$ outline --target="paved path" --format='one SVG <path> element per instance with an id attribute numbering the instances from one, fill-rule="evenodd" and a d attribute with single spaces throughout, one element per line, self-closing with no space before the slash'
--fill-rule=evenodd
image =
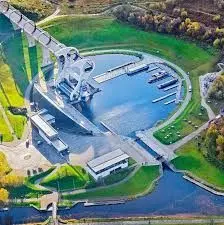
<path id="1" fill-rule="evenodd" d="M 194 179 L 193 179 L 190 177 L 186 175 L 184 175 L 183 178 L 196 185 L 214 194 L 214 195 L 223 196 L 224 196 L 224 192 L 217 191 L 212 188 L 208 187 L 207 185 L 203 184 L 203 181 L 200 181 L 200 182 Z"/>
<path id="2" fill-rule="evenodd" d="M 187 143 L 191 140 L 197 136 L 204 130 L 208 127 L 209 123 L 210 122 L 207 122 L 204 124 L 195 131 L 190 134 L 182 139 L 173 144 L 172 144 L 167 147 L 172 149 L 172 151 L 175 151 L 182 146 Z"/>
<path id="3" fill-rule="evenodd" d="M 175 143 L 169 145 L 165 145 L 163 144 L 153 136 L 153 132 L 152 130 L 145 132 L 137 132 L 136 135 L 148 146 L 160 155 L 164 157 L 166 160 L 170 161 L 176 157 L 175 152 L 177 150 L 182 146 L 187 143 L 191 140 L 197 136 L 204 130 L 208 127 L 209 123 L 210 122 L 208 122 L 199 127 L 198 129 L 187 136 L 180 140 Z"/>
<path id="4" fill-rule="evenodd" d="M 211 108 L 207 103 L 206 100 L 206 96 L 204 96 L 203 91 L 203 80 L 204 78 L 207 74 L 203 76 L 200 76 L 199 78 L 200 90 L 201 100 L 201 104 L 207 111 L 209 119 L 210 120 L 214 119 L 216 116 L 212 109 Z"/>
<path id="5" fill-rule="evenodd" d="M 70 225 L 74 224 L 75 225 L 150 225 L 148 224 L 157 225 L 163 225 L 161 224 L 168 225 L 181 225 L 188 224 L 186 225 L 193 224 L 204 224 L 202 225 L 209 224 L 220 224 L 224 222 L 224 219 L 205 219 L 207 218 L 203 219 L 161 219 L 153 219 L 137 220 L 133 220 L 115 221 L 97 222 L 79 222 L 74 223 L 70 222 L 66 224 Z"/>
<path id="6" fill-rule="evenodd" d="M 160 162 L 153 157 L 146 149 L 142 147 L 131 138 L 125 137 L 123 137 L 119 136 L 125 141 L 121 142 L 121 146 L 122 150 L 128 154 L 131 158 L 135 159 L 136 162 L 141 165 L 160 165 Z"/>
<path id="7" fill-rule="evenodd" d="M 47 208 L 49 205 L 50 204 L 56 202 L 54 203 L 58 203 L 59 198 L 59 194 L 57 192 L 53 192 L 53 193 L 41 196 L 40 201 L 40 206 L 41 210 L 47 210 Z"/>
<path id="8" fill-rule="evenodd" d="M 57 17 L 57 16 L 60 12 L 61 11 L 60 6 L 57 6 L 56 10 L 53 12 L 54 13 L 49 16 L 38 22 L 37 25 L 40 25 L 49 21 L 52 20 Z"/>

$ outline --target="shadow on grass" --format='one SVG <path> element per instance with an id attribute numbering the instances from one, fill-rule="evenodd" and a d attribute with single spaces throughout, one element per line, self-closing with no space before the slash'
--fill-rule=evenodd
<path id="1" fill-rule="evenodd" d="M 31 72 L 31 79 L 32 79 L 38 74 L 39 70 L 38 62 L 37 47 L 35 46 L 33 47 L 32 47 L 28 49 L 29 51 L 29 56 L 30 62 L 29 60 Z"/>
<path id="2" fill-rule="evenodd" d="M 1 13 L 0 18 L 0 42 L 4 42 L 10 38 L 13 34 L 13 27 L 9 20 L 3 15 Z"/>
<path id="3" fill-rule="evenodd" d="M 26 89 L 29 83 L 28 75 L 26 70 L 26 66 L 24 56 L 23 46 L 22 33 L 19 31 L 15 31 L 14 34 L 14 38 L 13 38 L 9 40 L 5 43 L 2 44 L 6 62 L 9 66 L 11 70 L 13 75 L 14 81 L 23 95 L 24 95 Z"/>

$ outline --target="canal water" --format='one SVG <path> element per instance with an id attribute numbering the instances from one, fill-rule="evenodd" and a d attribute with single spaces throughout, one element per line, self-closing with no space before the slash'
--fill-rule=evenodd
<path id="1" fill-rule="evenodd" d="M 124 204 L 105 206 L 98 206 L 86 207 L 81 203 L 68 210 L 59 210 L 58 214 L 64 219 L 73 218 L 81 218 L 94 217 L 92 218 L 100 217 L 105 218 L 137 216 L 176 215 L 224 215 L 224 201 L 223 197 L 216 196 L 197 186 L 183 179 L 181 174 L 175 173 L 165 168 L 164 172 L 164 176 L 159 180 L 158 184 L 153 192 L 143 197 L 129 201 Z M 18 223 L 34 221 L 43 221 L 51 214 L 48 212 L 40 212 L 30 207 L 23 208 L 21 207 L 11 209 L 7 212 L 0 212 L 0 223 L 8 218 L 14 223 Z"/>
<path id="2" fill-rule="evenodd" d="M 175 91 L 175 89 L 166 92 L 157 88 L 157 85 L 173 78 L 169 77 L 153 84 L 149 84 L 148 81 L 154 73 L 158 72 L 160 70 L 156 70 L 152 72 L 147 72 L 145 71 L 132 76 L 124 75 L 102 83 L 100 85 L 101 92 L 94 95 L 90 103 L 86 104 L 82 104 L 82 113 L 94 123 L 102 128 L 101 123 L 102 122 L 113 131 L 118 134 L 129 136 L 134 136 L 134 133 L 138 130 L 146 129 L 152 127 L 157 121 L 166 119 L 173 110 L 177 107 L 175 103 L 168 105 L 163 105 L 166 102 L 176 97 L 172 96 L 164 100 L 157 103 L 152 103 L 153 100 L 162 96 L 166 95 Z M 96 68 L 93 74 L 93 76 L 101 74 L 107 70 L 131 61 L 138 60 L 137 57 L 127 55 L 115 54 L 111 54 L 109 55 L 102 55 L 94 56 L 94 60 L 96 64 Z M 151 65 L 151 67 L 155 67 L 155 65 Z"/>
<path id="3" fill-rule="evenodd" d="M 134 136 L 135 131 L 151 127 L 158 121 L 167 118 L 176 108 L 176 104 L 164 105 L 164 101 L 153 104 L 152 100 L 166 94 L 155 86 L 167 80 L 163 80 L 155 84 L 148 84 L 147 80 L 151 77 L 152 73 L 143 72 L 130 77 L 125 75 L 101 84 L 100 87 L 102 91 L 94 96 L 90 104 L 86 105 L 82 105 L 82 113 L 99 126 L 101 126 L 100 122 L 102 121 L 108 126 L 116 132 L 123 135 Z M 224 215 L 224 198 L 214 195 L 199 187 L 185 180 L 181 174 L 172 172 L 165 167 L 163 176 L 158 182 L 158 184 L 153 192 L 145 196 L 129 201 L 124 204 L 105 206 L 99 206 L 85 207 L 81 203 L 68 210 L 59 210 L 59 215 L 63 218 L 108 217 L 148 216 L 153 215 L 185 215 L 189 214 L 200 215 Z M 48 212 L 40 212 L 30 207 L 15 207 L 6 212 L 0 212 L 0 224 L 6 224 L 5 220 L 13 221 L 13 224 L 34 221 L 43 221 L 51 214 Z M 93 76 L 102 73 L 106 70 L 130 61 L 137 60 L 137 58 L 132 56 L 116 55 L 103 55 L 94 57 L 96 64 L 96 69 Z M 149 153 L 153 152 L 148 149 Z M 166 101 L 170 101 L 169 97 Z"/>

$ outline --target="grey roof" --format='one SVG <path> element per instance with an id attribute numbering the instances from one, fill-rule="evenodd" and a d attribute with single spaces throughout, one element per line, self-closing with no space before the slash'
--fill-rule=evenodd
<path id="1" fill-rule="evenodd" d="M 42 133 L 43 131 L 45 135 L 49 137 L 53 137 L 57 135 L 58 133 L 54 128 L 43 119 L 41 117 L 39 114 L 36 114 L 30 117 L 31 120 L 35 125 L 36 126 L 40 129 L 41 129 Z"/>
<path id="2" fill-rule="evenodd" d="M 88 162 L 87 164 L 94 172 L 98 172 L 99 171 L 115 164 L 121 162 L 121 161 L 129 158 L 129 156 L 120 149 L 118 149 L 116 150 L 111 152 L 96 158 Z"/>
<path id="3" fill-rule="evenodd" d="M 56 150 L 60 152 L 64 151 L 68 149 L 68 145 L 63 142 L 60 138 L 57 139 L 52 141 L 52 144 Z"/>
<path id="4" fill-rule="evenodd" d="M 42 115 L 42 118 L 47 122 L 54 120 L 55 120 L 55 117 L 50 114 L 46 114 Z"/>

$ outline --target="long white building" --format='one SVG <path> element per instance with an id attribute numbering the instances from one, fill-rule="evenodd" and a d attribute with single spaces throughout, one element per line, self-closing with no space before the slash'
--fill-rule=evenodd
<path id="1" fill-rule="evenodd" d="M 116 150 L 101 156 L 92 160 L 87 163 L 87 171 L 93 176 L 95 180 L 99 180 L 99 179 L 107 176 L 121 169 L 128 167 L 128 162 L 129 156 L 120 149 L 118 149 Z"/>
<path id="2" fill-rule="evenodd" d="M 58 133 L 51 125 L 53 122 L 54 124 L 55 119 L 52 115 L 48 114 L 46 110 L 42 110 L 30 117 L 30 119 L 33 124 L 38 130 L 39 134 L 48 144 L 53 146 L 60 154 L 68 149 L 68 145 L 66 144 L 59 138 Z"/>

